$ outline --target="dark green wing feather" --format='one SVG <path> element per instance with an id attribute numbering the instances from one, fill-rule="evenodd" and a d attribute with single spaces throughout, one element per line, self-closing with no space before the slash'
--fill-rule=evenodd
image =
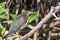
<path id="1" fill-rule="evenodd" d="M 8 35 L 9 34 L 15 33 L 20 27 L 21 29 L 21 27 L 24 23 L 25 22 L 23 17 L 22 16 L 18 16 L 20 17 L 17 17 L 16 21 L 15 19 L 14 21 L 11 25 L 9 31 Z"/>

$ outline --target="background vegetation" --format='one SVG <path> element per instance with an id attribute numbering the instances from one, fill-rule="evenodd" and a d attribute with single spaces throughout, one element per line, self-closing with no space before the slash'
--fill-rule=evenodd
<path id="1" fill-rule="evenodd" d="M 60 1 L 58 0 L 0 0 L 0 40 L 19 40 L 19 38 L 23 37 L 23 36 L 33 29 L 44 17 L 50 12 L 51 6 L 52 6 L 56 7 Z M 41 28 L 29 38 L 26 40 L 60 40 L 60 21 L 59 20 L 55 20 L 55 17 L 54 16 L 50 18 L 47 22 L 43 24 Z M 28 18 L 26 23 L 24 24 L 28 26 L 21 29 L 17 31 L 19 32 L 17 32 L 11 36 L 10 34 L 9 36 L 5 34 L 7 34 L 8 31 L 9 33 L 9 30 L 10 26 L 14 19 L 16 19 L 16 17 L 25 11 L 28 10 L 32 12 L 32 13 Z M 58 17 L 60 17 L 60 12 L 57 12 L 56 15 Z M 34 36 L 33 37 L 33 35 L 34 35 Z"/>

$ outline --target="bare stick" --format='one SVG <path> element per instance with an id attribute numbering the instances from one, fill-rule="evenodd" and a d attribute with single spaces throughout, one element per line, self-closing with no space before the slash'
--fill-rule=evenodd
<path id="1" fill-rule="evenodd" d="M 39 35 L 37 35 L 38 33 L 39 32 L 35 32 L 34 35 L 34 40 L 37 40 L 37 36 Z"/>
<path id="2" fill-rule="evenodd" d="M 49 30 L 49 36 L 47 40 L 50 40 L 51 37 L 50 32 Z"/>
<path id="3" fill-rule="evenodd" d="M 50 32 L 51 37 L 58 36 L 60 36 L 60 32 L 58 33 L 54 33 Z"/>

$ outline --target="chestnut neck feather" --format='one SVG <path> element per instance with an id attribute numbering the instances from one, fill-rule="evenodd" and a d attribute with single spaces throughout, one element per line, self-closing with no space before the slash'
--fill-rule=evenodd
<path id="1" fill-rule="evenodd" d="M 22 15 L 23 16 L 25 21 L 26 21 L 28 17 L 28 13 L 27 12 Z"/>

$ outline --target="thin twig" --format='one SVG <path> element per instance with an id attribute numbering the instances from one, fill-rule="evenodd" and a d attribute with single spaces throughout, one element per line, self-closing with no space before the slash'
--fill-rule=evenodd
<path id="1" fill-rule="evenodd" d="M 34 35 L 34 40 L 37 40 L 37 36 L 39 35 L 37 35 L 38 33 L 39 32 L 35 32 Z"/>

